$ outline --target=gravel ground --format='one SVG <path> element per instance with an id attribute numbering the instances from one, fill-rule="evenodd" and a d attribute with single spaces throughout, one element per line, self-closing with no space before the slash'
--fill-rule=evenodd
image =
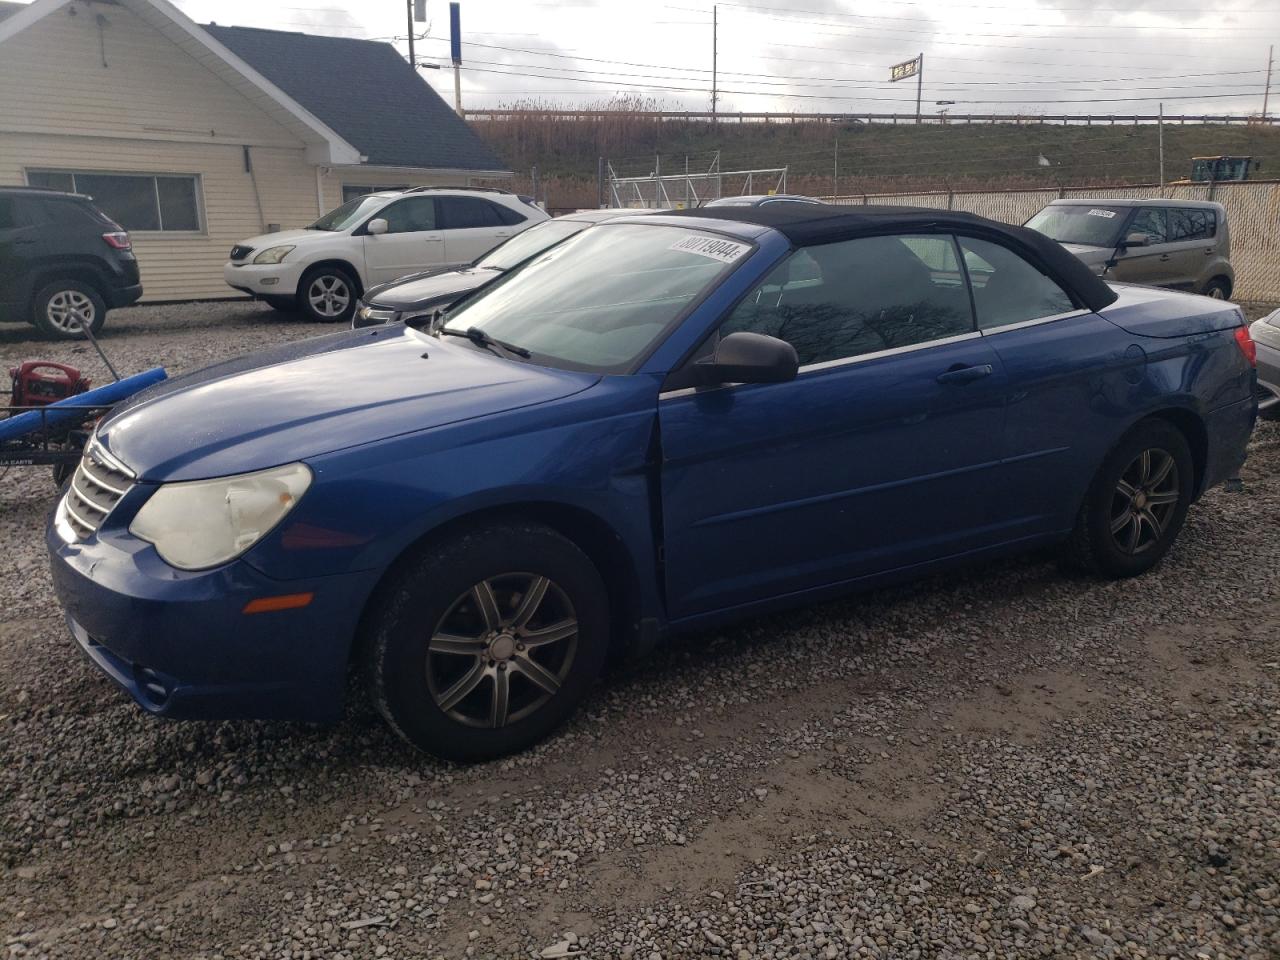
<path id="1" fill-rule="evenodd" d="M 9 957 L 141 958 L 712 957 L 844 958 L 1081 957 L 1273 958 L 1280 955 L 1280 582 L 1280 427 L 1260 425 L 1239 494 L 1213 490 L 1196 507 L 1172 556 L 1150 576 L 1118 584 L 1063 577 L 1045 556 L 996 564 L 678 641 L 602 684 L 570 727 L 537 749 L 506 761 L 470 767 L 446 766 L 411 752 L 360 706 L 335 728 L 266 723 L 180 724 L 147 719 L 75 653 L 51 596 L 40 533 L 53 491 L 46 470 L 14 469 L 0 483 L 0 728 L 0 936 Z M 111 317 L 103 344 L 129 373 L 160 362 L 176 372 L 271 342 L 325 331 L 243 303 L 123 310 Z M 66 358 L 101 377 L 87 348 L 39 344 L 26 329 L 0 328 L 0 359 Z"/>

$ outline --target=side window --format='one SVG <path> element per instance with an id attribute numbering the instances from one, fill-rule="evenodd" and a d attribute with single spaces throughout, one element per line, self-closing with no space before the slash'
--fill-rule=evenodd
<path id="1" fill-rule="evenodd" d="M 1075 308 L 1070 296 L 1053 280 L 1012 250 L 989 241 L 961 236 L 959 240 L 972 289 L 979 328 L 986 330 L 1070 312 Z"/>
<path id="2" fill-rule="evenodd" d="M 12 196 L 0 196 L 0 230 L 6 230 L 13 229 L 20 225 L 17 200 Z"/>
<path id="3" fill-rule="evenodd" d="M 1168 221 L 1168 238 L 1170 242 L 1193 241 L 1211 238 L 1216 231 L 1216 214 L 1210 210 L 1191 208 L 1169 208 L 1167 212 Z"/>
<path id="4" fill-rule="evenodd" d="M 436 202 L 432 197 L 410 197 L 395 202 L 382 210 L 377 216 L 387 220 L 389 234 L 428 231 L 437 229 Z"/>
<path id="5" fill-rule="evenodd" d="M 497 215 L 502 225 L 514 225 L 525 222 L 527 218 L 517 211 L 503 205 L 490 203 Z"/>
<path id="6" fill-rule="evenodd" d="M 443 196 L 439 198 L 444 229 L 459 229 L 493 227 L 502 225 L 494 205 L 481 198 L 461 196 Z"/>
<path id="7" fill-rule="evenodd" d="M 810 247 L 797 251 L 772 270 L 720 326 L 721 335 L 741 331 L 759 332 L 785 340 L 795 346 L 802 367 L 969 333 L 974 329 L 968 295 L 951 236 L 922 235 L 873 237 Z"/>
<path id="8" fill-rule="evenodd" d="M 1147 237 L 1149 245 L 1165 243 L 1168 235 L 1165 210 L 1161 208 L 1144 207 L 1139 209 L 1125 233 L 1126 236 L 1133 233 L 1143 234 Z"/>

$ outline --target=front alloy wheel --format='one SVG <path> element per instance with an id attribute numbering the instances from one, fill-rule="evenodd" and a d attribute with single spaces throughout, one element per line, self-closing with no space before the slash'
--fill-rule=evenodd
<path id="1" fill-rule="evenodd" d="M 481 525 L 423 545 L 416 554 L 402 560 L 381 586 L 362 629 L 367 681 L 374 705 L 397 733 L 420 749 L 450 760 L 474 761 L 495 758 L 525 748 L 546 736 L 574 712 L 603 668 L 609 647 L 610 621 L 607 589 L 591 559 L 574 543 L 555 530 L 534 522 L 513 521 Z"/>
<path id="2" fill-rule="evenodd" d="M 452 603 L 429 640 L 426 661 L 426 682 L 437 706 L 451 719 L 470 726 L 500 728 L 529 716 L 558 693 L 572 666 L 577 646 L 578 622 L 572 605 L 564 591 L 547 577 L 523 572 L 480 581 Z"/>
<path id="3" fill-rule="evenodd" d="M 309 319 L 316 322 L 335 323 L 349 320 L 354 311 L 358 295 L 358 283 L 348 270 L 336 265 L 326 265 L 313 268 L 304 275 L 299 283 L 297 302 Z"/>

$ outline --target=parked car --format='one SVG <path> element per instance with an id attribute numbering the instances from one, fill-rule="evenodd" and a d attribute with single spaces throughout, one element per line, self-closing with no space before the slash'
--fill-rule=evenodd
<path id="1" fill-rule="evenodd" d="M 128 233 L 93 204 L 90 196 L 31 187 L 0 187 L 0 320 L 33 323 L 40 332 L 53 340 L 82 338 L 82 326 L 96 334 L 102 328 L 109 309 L 134 304 L 143 294 L 138 265 Z"/>
<path id="2" fill-rule="evenodd" d="M 1253 323 L 1250 327 L 1250 334 L 1256 345 L 1258 386 L 1259 416 L 1268 420 L 1280 420 L 1280 308 Z"/>
<path id="3" fill-rule="evenodd" d="M 478 289 L 551 247 L 595 224 L 626 215 L 644 214 L 653 211 L 637 210 L 604 209 L 580 211 L 540 223 L 504 242 L 471 264 L 456 269 L 440 268 L 410 275 L 366 291 L 353 316 L 352 328 L 360 328 L 398 321 L 421 325 L 473 290 Z"/>
<path id="4" fill-rule="evenodd" d="M 1203 294 L 1218 299 L 1229 299 L 1234 285 L 1234 271 L 1230 262 L 1230 240 L 1225 208 L 1219 203 L 1177 200 L 1111 200 L 1072 198 L 1053 201 L 1028 221 L 1026 226 L 1060 242 L 1098 274 L 1110 280 L 1159 286 Z"/>
<path id="5" fill-rule="evenodd" d="M 428 267 L 451 267 L 470 263 L 497 245 L 549 216 L 530 199 L 497 189 L 419 187 L 406 190 L 391 190 L 353 198 L 306 228 L 261 235 L 234 245 L 223 274 L 229 286 L 260 299 L 281 311 L 299 310 L 317 322 L 348 322 L 363 291 Z"/>
<path id="6" fill-rule="evenodd" d="M 777 205 L 613 219 L 566 240 L 462 303 L 435 335 L 399 324 L 302 341 L 177 378 L 134 398 L 102 421 L 46 532 L 55 588 L 81 649 L 148 711 L 171 717 L 336 718 L 353 660 L 363 664 L 372 700 L 396 732 L 423 749 L 458 760 L 494 757 L 536 742 L 572 714 L 612 653 L 642 653 L 663 636 L 996 556 L 1056 544 L 1070 563 L 1109 578 L 1142 574 L 1165 557 L 1195 499 L 1239 470 L 1256 413 L 1252 345 L 1239 308 L 1173 292 L 1107 284 L 1043 235 L 965 214 L 912 208 Z"/>
<path id="7" fill-rule="evenodd" d="M 708 202 L 701 208 L 742 207 L 757 207 L 782 202 L 793 202 L 811 204 L 820 204 L 824 202 L 814 198 L 801 195 L 777 194 L 768 195 L 749 195 L 722 197 Z"/>

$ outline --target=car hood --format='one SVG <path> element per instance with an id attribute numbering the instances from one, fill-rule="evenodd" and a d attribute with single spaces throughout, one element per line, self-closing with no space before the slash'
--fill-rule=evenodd
<path id="1" fill-rule="evenodd" d="M 1063 248 L 1093 269 L 1095 273 L 1100 272 L 1115 253 L 1114 248 L 1064 243 Z"/>
<path id="2" fill-rule="evenodd" d="M 288 244 L 296 245 L 307 242 L 336 236 L 335 232 L 307 229 L 303 228 L 276 232 L 255 236 L 242 241 L 237 245 L 250 247 L 257 253 L 270 247 Z"/>
<path id="3" fill-rule="evenodd" d="M 502 271 L 492 268 L 468 267 L 414 275 L 368 290 L 363 299 L 367 305 L 391 309 L 404 310 L 439 304 L 442 300 L 451 301 L 501 275 Z"/>
<path id="4" fill-rule="evenodd" d="M 558 370 L 504 359 L 459 340 L 440 339 L 397 325 L 342 333 L 301 341 L 220 364 L 158 384 L 116 408 L 99 426 L 98 440 L 144 481 L 178 481 L 237 474 L 304 459 L 348 447 L 559 399 L 584 390 L 600 379 L 594 374 Z"/>

